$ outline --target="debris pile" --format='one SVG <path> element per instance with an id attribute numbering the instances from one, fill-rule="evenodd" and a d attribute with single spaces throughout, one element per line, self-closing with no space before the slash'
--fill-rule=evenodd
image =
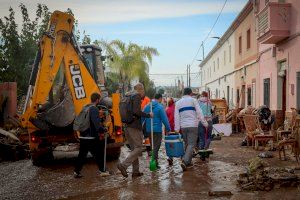
<path id="1" fill-rule="evenodd" d="M 0 161 L 3 160 L 16 160 L 23 159 L 27 157 L 28 157 L 28 145 L 24 145 L 16 136 L 16 135 L 10 132 L 4 130 L 0 128 Z"/>
<path id="2" fill-rule="evenodd" d="M 265 165 L 260 158 L 255 158 L 249 161 L 249 166 L 246 173 L 239 174 L 238 184 L 242 190 L 253 191 L 269 191 L 275 188 L 286 187 L 294 187 L 300 185 L 300 178 L 295 172 L 296 169 L 283 168 L 277 167 L 269 167 Z"/>

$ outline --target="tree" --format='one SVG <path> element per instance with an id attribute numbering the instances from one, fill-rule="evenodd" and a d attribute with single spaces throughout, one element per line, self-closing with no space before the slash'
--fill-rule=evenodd
<path id="1" fill-rule="evenodd" d="M 18 83 L 18 94 L 26 94 L 31 67 L 30 66 L 32 63 L 38 48 L 38 42 L 42 35 L 46 30 L 50 16 L 49 10 L 47 6 L 40 4 L 37 5 L 36 14 L 34 20 L 30 20 L 27 8 L 22 4 L 19 5 L 22 15 L 22 20 L 21 31 L 18 31 L 19 28 L 15 20 L 15 12 L 11 7 L 9 10 L 9 15 L 4 17 L 4 19 L 0 19 L 0 72 L 0 82 L 15 81 Z"/>
<path id="2" fill-rule="evenodd" d="M 154 98 L 156 91 L 155 87 L 154 82 L 150 80 L 148 85 L 145 86 L 145 92 L 146 96 L 147 96 L 152 99 L 153 98 Z"/>
<path id="3" fill-rule="evenodd" d="M 84 45 L 91 44 L 91 39 L 89 34 L 88 36 L 84 30 L 83 35 L 82 44 Z"/>
<path id="4" fill-rule="evenodd" d="M 143 82 L 146 87 L 149 83 L 148 73 L 149 66 L 152 62 L 152 57 L 160 54 L 158 52 L 155 48 L 149 47 L 140 46 L 133 43 L 129 43 L 128 45 L 123 42 L 119 40 L 114 40 L 110 42 L 106 42 L 102 40 L 103 41 L 94 41 L 95 44 L 100 46 L 104 49 L 106 53 L 112 57 L 112 59 L 108 61 L 108 66 L 110 67 L 111 71 L 118 79 L 120 83 L 120 87 L 123 94 L 131 88 L 131 83 L 133 79 L 137 78 L 141 82 Z"/>

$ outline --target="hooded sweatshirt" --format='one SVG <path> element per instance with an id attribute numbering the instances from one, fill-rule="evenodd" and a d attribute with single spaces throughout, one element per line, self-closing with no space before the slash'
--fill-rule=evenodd
<path id="1" fill-rule="evenodd" d="M 153 120 L 153 132 L 156 133 L 162 133 L 162 125 L 163 123 L 166 128 L 167 133 L 168 132 L 170 131 L 170 127 L 166 113 L 164 109 L 163 105 L 156 101 L 152 101 L 152 111 L 154 115 Z M 149 134 L 151 131 L 151 119 L 149 118 L 145 119 L 144 118 L 146 125 L 146 130 Z M 151 112 L 150 105 L 151 107 L 151 103 L 150 103 L 145 107 L 144 111 L 145 113 L 149 113 Z"/>

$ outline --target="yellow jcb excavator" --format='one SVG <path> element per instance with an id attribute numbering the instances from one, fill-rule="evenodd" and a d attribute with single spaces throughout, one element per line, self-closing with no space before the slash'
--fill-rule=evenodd
<path id="1" fill-rule="evenodd" d="M 74 17 L 67 13 L 56 11 L 51 15 L 47 31 L 41 38 L 29 81 L 29 85 L 24 108 L 22 116 L 20 118 L 22 127 L 27 129 L 29 134 L 29 143 L 32 160 L 34 164 L 41 164 L 44 160 L 53 157 L 52 151 L 57 145 L 78 142 L 78 133 L 74 133 L 73 128 L 73 122 L 75 118 L 86 104 L 90 103 L 90 97 L 92 93 L 97 92 L 103 97 L 99 106 L 106 114 L 102 115 L 103 123 L 106 127 L 109 133 L 108 142 L 108 155 L 114 158 L 118 158 L 120 153 L 120 148 L 123 144 L 122 124 L 119 112 L 119 105 L 120 97 L 118 93 L 114 94 L 109 98 L 105 89 L 105 82 L 104 69 L 102 62 L 104 58 L 101 54 L 101 49 L 94 45 L 88 45 L 78 46 L 74 37 Z"/>

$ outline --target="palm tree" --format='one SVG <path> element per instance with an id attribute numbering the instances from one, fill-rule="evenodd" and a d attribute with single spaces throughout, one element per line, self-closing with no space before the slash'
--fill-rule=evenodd
<path id="1" fill-rule="evenodd" d="M 140 82 L 148 83 L 149 81 L 148 75 L 149 67 L 152 63 L 152 57 L 159 55 L 157 49 L 150 47 L 144 46 L 140 46 L 131 42 L 127 45 L 123 42 L 119 40 L 114 40 L 110 42 L 106 42 L 102 40 L 103 41 L 95 41 L 95 45 L 96 44 L 102 47 L 106 52 L 106 53 L 112 57 L 108 64 L 111 68 L 111 72 L 113 73 L 118 77 L 122 91 L 123 94 L 131 88 L 131 83 L 133 79 L 138 78 Z"/>

